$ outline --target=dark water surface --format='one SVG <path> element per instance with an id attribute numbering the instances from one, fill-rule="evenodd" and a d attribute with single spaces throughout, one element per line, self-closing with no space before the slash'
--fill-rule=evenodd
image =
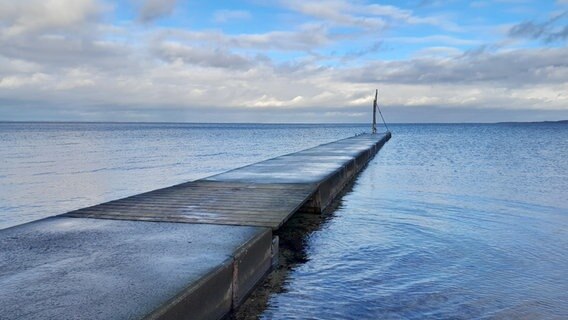
<path id="1" fill-rule="evenodd" d="M 392 125 L 393 136 L 317 230 L 308 234 L 304 244 L 305 262 L 293 266 L 283 281 L 281 289 L 269 296 L 267 306 L 260 317 L 264 319 L 415 319 L 431 318 L 568 319 L 568 126 L 560 124 L 519 124 L 473 125 Z M 101 202 L 194 179 L 352 135 L 368 128 L 358 125 L 195 125 L 156 124 L 46 124 L 0 123 L 0 228 L 6 227 Z"/>

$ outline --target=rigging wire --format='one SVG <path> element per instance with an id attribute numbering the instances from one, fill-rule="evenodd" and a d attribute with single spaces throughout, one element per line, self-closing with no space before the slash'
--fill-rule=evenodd
<path id="1" fill-rule="evenodd" d="M 384 118 L 376 100 L 375 99 L 375 103 L 380 115 L 384 125 L 385 125 L 385 127 L 388 133 L 389 132 L 390 132 Z M 377 90 L 377 96 L 378 94 L 378 88 Z"/>
<path id="2" fill-rule="evenodd" d="M 375 96 L 375 98 L 373 102 L 373 115 L 372 132 L 373 134 L 377 132 L 376 125 L 376 111 L 378 110 L 384 125 L 388 133 L 389 132 L 390 132 L 387 125 L 385 120 L 380 109 L 378 105 L 378 89 L 376 89 Z"/>

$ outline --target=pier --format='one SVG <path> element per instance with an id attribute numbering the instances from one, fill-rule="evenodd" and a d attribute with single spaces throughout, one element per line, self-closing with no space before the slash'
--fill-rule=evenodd
<path id="1" fill-rule="evenodd" d="M 148 192 L 9 228 L 0 231 L 0 319 L 65 319 L 74 318 L 99 319 L 219 319 L 241 304 L 254 287 L 270 270 L 278 249 L 278 239 L 275 233 L 295 212 L 321 213 L 391 137 L 390 133 L 360 135 L 271 159 L 202 179 Z"/>

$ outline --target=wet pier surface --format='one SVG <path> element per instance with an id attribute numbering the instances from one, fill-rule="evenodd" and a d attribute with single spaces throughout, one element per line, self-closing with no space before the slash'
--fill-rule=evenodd
<path id="1" fill-rule="evenodd" d="M 333 142 L 295 153 L 278 157 L 203 179 L 145 193 L 70 212 L 59 216 L 40 220 L 0 231 L 0 316 L 7 319 L 53 319 L 82 318 L 95 319 L 156 318 L 218 319 L 240 304 L 258 281 L 269 271 L 278 246 L 271 232 L 278 229 L 297 211 L 321 212 L 359 172 L 390 137 L 390 134 L 366 134 Z"/>

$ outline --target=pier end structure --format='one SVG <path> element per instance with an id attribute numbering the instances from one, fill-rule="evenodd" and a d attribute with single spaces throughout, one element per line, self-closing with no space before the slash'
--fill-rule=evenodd
<path id="1" fill-rule="evenodd" d="M 390 138 L 390 134 L 368 134 L 345 139 L 264 161 L 207 178 L 145 193 L 21 225 L 0 231 L 0 314 L 6 319 L 50 319 L 73 318 L 110 319 L 138 318 L 157 319 L 219 319 L 239 305 L 270 269 L 272 260 L 277 253 L 273 233 L 296 211 L 321 212 Z"/>

